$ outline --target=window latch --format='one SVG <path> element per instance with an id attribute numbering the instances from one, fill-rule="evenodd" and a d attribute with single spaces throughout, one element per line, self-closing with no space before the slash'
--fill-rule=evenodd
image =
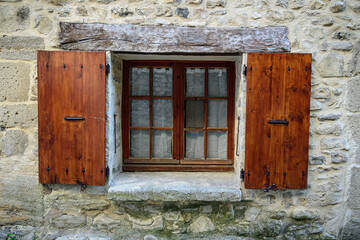
<path id="1" fill-rule="evenodd" d="M 268 191 L 274 187 L 276 187 L 276 184 L 274 184 L 270 186 L 266 185 L 265 184 L 266 188 L 264 191 L 265 192 L 270 192 Z"/>
<path id="2" fill-rule="evenodd" d="M 87 188 L 87 186 L 88 185 L 84 184 L 76 179 L 75 178 L 75 182 L 80 185 L 81 185 L 81 189 L 83 190 Z"/>
<path id="3" fill-rule="evenodd" d="M 271 124 L 283 124 L 288 125 L 289 123 L 289 121 L 285 119 L 286 120 L 268 120 L 268 123 Z"/>

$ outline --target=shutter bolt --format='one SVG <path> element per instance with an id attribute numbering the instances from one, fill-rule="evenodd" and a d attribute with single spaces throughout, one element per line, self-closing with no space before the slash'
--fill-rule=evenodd
<path id="1" fill-rule="evenodd" d="M 248 173 L 248 176 L 250 176 L 250 170 Z"/>
<path id="2" fill-rule="evenodd" d="M 251 65 L 250 70 L 252 70 L 252 66 Z"/>
<path id="3" fill-rule="evenodd" d="M 83 68 L 83 64 L 81 64 L 81 68 Z"/>
<path id="4" fill-rule="evenodd" d="M 64 70 L 66 67 L 66 65 L 64 63 L 63 66 Z"/>
<path id="5" fill-rule="evenodd" d="M 305 176 L 305 172 L 303 170 L 302 175 L 303 176 Z"/>
<path id="6" fill-rule="evenodd" d="M 305 67 L 306 72 L 308 69 L 308 67 Z"/>
<path id="7" fill-rule="evenodd" d="M 47 170 L 48 171 L 51 169 L 48 167 Z"/>
<path id="8" fill-rule="evenodd" d="M 49 66 L 47 62 L 46 66 L 47 70 Z"/>
<path id="9" fill-rule="evenodd" d="M 99 170 L 102 172 L 100 173 L 103 173 L 103 169 Z"/>
<path id="10" fill-rule="evenodd" d="M 103 66 L 104 65 L 100 64 L 100 68 L 103 68 Z"/>
<path id="11" fill-rule="evenodd" d="M 269 69 L 272 71 L 272 67 L 271 65 Z"/>
<path id="12" fill-rule="evenodd" d="M 283 172 L 284 176 L 288 173 L 284 172 L 284 174 Z"/>
<path id="13" fill-rule="evenodd" d="M 68 168 L 66 168 L 66 173 L 68 173 Z"/>
<path id="14" fill-rule="evenodd" d="M 85 168 L 83 168 L 82 170 L 83 174 L 85 172 Z"/>
<path id="15" fill-rule="evenodd" d="M 266 172 L 266 174 L 268 177 L 270 173 L 268 172 Z"/>
<path id="16" fill-rule="evenodd" d="M 288 71 L 290 71 L 290 67 L 288 67 Z"/>

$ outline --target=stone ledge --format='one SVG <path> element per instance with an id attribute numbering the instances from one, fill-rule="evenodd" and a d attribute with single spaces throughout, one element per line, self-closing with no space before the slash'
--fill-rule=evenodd
<path id="1" fill-rule="evenodd" d="M 148 200 L 159 201 L 212 201 L 235 202 L 241 201 L 240 179 L 233 173 L 208 172 L 202 173 L 188 173 L 184 172 L 180 173 L 176 172 L 138 172 L 136 173 L 122 173 L 117 176 L 110 186 L 107 195 L 108 199 L 118 201 L 144 201 Z"/>

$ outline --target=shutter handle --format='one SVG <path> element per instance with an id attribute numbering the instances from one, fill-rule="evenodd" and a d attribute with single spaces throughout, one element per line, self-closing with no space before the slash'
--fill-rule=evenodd
<path id="1" fill-rule="evenodd" d="M 64 120 L 69 121 L 81 121 L 85 120 L 85 117 L 64 117 Z"/>
<path id="2" fill-rule="evenodd" d="M 270 186 L 266 185 L 265 184 L 266 188 L 264 191 L 265 192 L 270 192 L 268 191 L 274 187 L 276 187 L 276 184 L 274 184 Z"/>
<path id="3" fill-rule="evenodd" d="M 284 124 L 288 125 L 289 123 L 289 121 L 285 119 L 286 120 L 268 120 L 268 123 L 271 124 Z"/>

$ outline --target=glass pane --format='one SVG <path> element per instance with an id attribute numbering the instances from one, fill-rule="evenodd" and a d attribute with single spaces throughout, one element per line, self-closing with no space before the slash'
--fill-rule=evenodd
<path id="1" fill-rule="evenodd" d="M 149 158 L 150 138 L 149 130 L 131 130 L 130 133 L 130 157 L 139 158 Z"/>
<path id="2" fill-rule="evenodd" d="M 227 132 L 225 131 L 207 131 L 207 158 L 227 159 Z"/>
<path id="3" fill-rule="evenodd" d="M 150 86 L 149 88 L 150 80 L 149 82 L 150 69 L 148 68 L 139 68 L 133 67 L 135 68 L 130 68 L 130 90 L 131 96 L 149 96 L 149 92 Z"/>
<path id="4" fill-rule="evenodd" d="M 208 121 L 207 125 L 208 127 L 225 128 L 227 127 L 227 100 L 208 100 L 208 116 L 207 121 Z"/>
<path id="5" fill-rule="evenodd" d="M 208 69 L 208 96 L 211 97 L 226 97 L 227 95 L 227 69 L 225 68 L 212 68 Z"/>
<path id="6" fill-rule="evenodd" d="M 200 97 L 205 96 L 205 69 L 203 68 L 186 68 L 186 96 L 195 96 Z"/>
<path id="7" fill-rule="evenodd" d="M 153 157 L 156 158 L 172 158 L 172 131 L 170 130 L 154 130 L 153 133 Z"/>
<path id="8" fill-rule="evenodd" d="M 172 107 L 172 100 L 170 99 L 153 99 L 153 126 L 156 127 L 172 127 L 172 120 L 173 122 L 172 115 L 173 112 Z"/>
<path id="9" fill-rule="evenodd" d="M 196 159 L 204 159 L 204 131 L 185 131 L 185 158 Z"/>
<path id="10" fill-rule="evenodd" d="M 153 71 L 153 96 L 172 96 L 172 81 L 173 77 L 172 68 L 154 68 Z"/>
<path id="11" fill-rule="evenodd" d="M 147 100 L 137 100 L 133 99 L 132 101 L 131 99 L 131 115 L 130 124 L 131 126 L 135 126 L 148 127 L 149 125 L 149 101 Z"/>
<path id="12" fill-rule="evenodd" d="M 205 105 L 204 100 L 186 100 L 185 103 L 185 127 L 188 128 L 203 128 L 204 126 L 204 119 Z"/>

